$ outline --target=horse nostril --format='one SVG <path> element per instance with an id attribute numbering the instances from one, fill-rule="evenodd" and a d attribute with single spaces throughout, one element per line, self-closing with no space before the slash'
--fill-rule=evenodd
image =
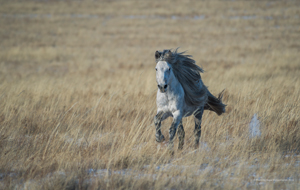
<path id="1" fill-rule="evenodd" d="M 164 85 L 164 86 L 161 85 L 157 85 L 159 89 L 163 92 L 165 92 L 168 85 Z"/>

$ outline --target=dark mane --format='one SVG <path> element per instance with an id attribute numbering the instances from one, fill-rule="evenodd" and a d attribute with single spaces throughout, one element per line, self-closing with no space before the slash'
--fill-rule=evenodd
<path id="1" fill-rule="evenodd" d="M 156 58 L 156 62 L 161 61 L 165 61 L 171 64 L 174 74 L 177 79 L 181 84 L 184 90 L 185 94 L 185 101 L 188 105 L 193 106 L 202 106 L 206 103 L 207 97 L 207 88 L 203 85 L 200 74 L 204 70 L 197 65 L 193 59 L 190 58 L 193 56 L 188 55 L 184 55 L 185 52 L 177 52 L 178 48 L 172 52 L 171 50 L 165 50 L 161 52 L 156 52 L 155 56 Z"/>

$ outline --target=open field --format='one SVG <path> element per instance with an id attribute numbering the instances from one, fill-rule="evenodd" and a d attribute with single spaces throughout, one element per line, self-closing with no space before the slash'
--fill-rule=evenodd
<path id="1" fill-rule="evenodd" d="M 300 189 L 300 1 L 198 1 L 124 1 L 2 1 L 0 8 L 0 189 L 212 189 Z M 178 139 L 175 140 L 175 155 L 169 155 L 166 147 L 171 119 L 163 123 L 162 131 L 166 138 L 166 142 L 161 144 L 155 142 L 155 132 L 153 118 L 156 113 L 155 51 L 177 47 L 188 52 L 205 71 L 201 76 L 205 84 L 214 95 L 226 88 L 223 100 L 227 107 L 226 113 L 220 116 L 208 111 L 203 114 L 201 143 L 198 149 L 193 149 L 194 135 L 194 122 L 192 117 L 183 119 L 183 123 L 186 134 L 183 151 L 177 150 Z M 249 124 L 254 114 L 258 115 L 261 137 L 249 138 Z"/>

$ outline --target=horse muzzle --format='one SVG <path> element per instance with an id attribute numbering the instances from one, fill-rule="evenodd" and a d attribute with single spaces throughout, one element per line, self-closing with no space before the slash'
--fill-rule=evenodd
<path id="1" fill-rule="evenodd" d="M 167 89 L 168 85 L 158 85 L 158 89 L 159 87 L 160 92 L 165 93 Z"/>

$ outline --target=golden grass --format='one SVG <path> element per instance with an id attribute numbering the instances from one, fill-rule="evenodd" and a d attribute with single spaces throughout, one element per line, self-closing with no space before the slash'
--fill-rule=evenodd
<path id="1" fill-rule="evenodd" d="M 211 188 L 240 189 L 299 189 L 300 109 L 300 63 L 299 58 L 300 40 L 299 1 L 253 2 L 187 1 L 183 3 L 167 1 L 112 1 L 75 1 L 2 1 L 0 9 L 0 189 L 207 189 Z M 214 95 L 226 88 L 224 102 L 228 105 L 226 113 L 219 117 L 210 111 L 203 114 L 201 145 L 197 151 L 193 150 L 193 118 L 183 119 L 186 133 L 185 143 L 183 151 L 175 150 L 175 156 L 169 156 L 165 143 L 156 144 L 153 118 L 156 112 L 155 98 L 156 92 L 154 51 L 178 47 L 189 52 L 206 71 L 201 77 Z M 262 134 L 259 138 L 249 139 L 248 129 L 251 118 L 256 113 L 259 117 Z M 162 132 L 168 140 L 169 119 L 163 126 Z M 191 19 L 200 15 L 205 15 L 205 19 Z M 133 14 L 140 17 L 130 19 Z M 252 19 L 242 18 L 251 15 Z"/>

